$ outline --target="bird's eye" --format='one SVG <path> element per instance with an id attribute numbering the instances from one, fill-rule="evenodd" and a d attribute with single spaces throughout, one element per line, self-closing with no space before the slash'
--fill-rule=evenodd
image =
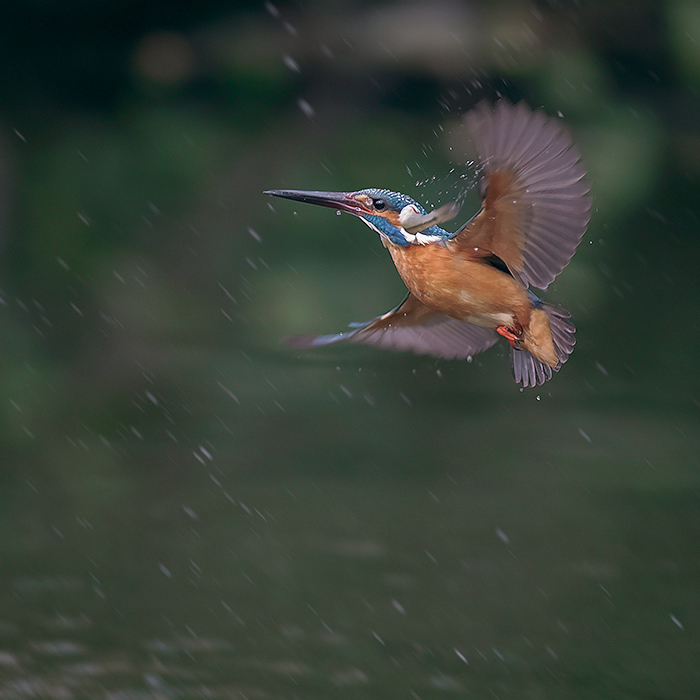
<path id="1" fill-rule="evenodd" d="M 385 209 L 386 209 L 387 205 L 386 201 L 383 199 L 379 198 L 377 199 L 373 199 L 372 202 L 373 206 L 377 211 L 381 211 Z"/>

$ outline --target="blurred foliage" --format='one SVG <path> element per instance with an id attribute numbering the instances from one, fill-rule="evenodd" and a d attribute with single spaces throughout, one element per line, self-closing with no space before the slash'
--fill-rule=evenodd
<path id="1" fill-rule="evenodd" d="M 21 407 L 41 404 L 42 430 L 71 431 L 70 422 L 109 425 L 113 406 L 128 406 L 150 381 L 175 385 L 209 365 L 211 352 L 275 353 L 279 337 L 309 327 L 329 330 L 390 307 L 402 291 L 379 244 L 345 217 L 331 218 L 326 211 L 298 212 L 260 196 L 264 187 L 289 186 L 343 189 L 384 184 L 437 202 L 467 178 L 458 153 L 447 151 L 448 136 L 459 116 L 481 97 L 504 94 L 563 114 L 585 153 L 596 203 L 589 236 L 559 284 L 564 302 L 575 305 L 584 345 L 579 355 L 602 353 L 622 367 L 630 333 L 639 336 L 647 304 L 662 306 L 670 321 L 657 320 L 668 333 L 693 314 L 697 296 L 690 261 L 697 220 L 698 116 L 695 3 L 589 3 L 577 9 L 546 3 L 360 3 L 256 4 L 132 2 L 42 4 L 16 1 L 6 4 L 1 42 L 8 57 L 1 92 L 5 113 L 2 147 L 4 245 L 2 258 L 8 399 Z M 11 442 L 37 438 L 29 449 L 50 456 L 56 440 L 38 434 L 35 409 L 20 418 L 10 411 L 2 430 Z M 626 381 L 653 379 L 655 345 L 634 343 L 638 365 Z M 671 278 L 684 294 L 674 293 L 672 306 L 646 278 Z M 575 385 L 584 362 L 568 365 L 559 385 Z M 199 384 L 186 389 L 205 402 L 215 387 Z M 693 343 L 670 343 L 673 357 L 693 350 Z M 596 342 L 597 330 L 617 326 L 625 331 L 604 334 L 606 344 Z M 654 239 L 668 257 L 657 257 L 645 245 Z M 190 416 L 206 432 L 209 418 Z"/>
<path id="2" fill-rule="evenodd" d="M 541 3 L 257 3 L 72 2 L 48 5 L 16 0 L 6 4 L 0 37 L 8 59 L 0 91 L 5 119 L 0 151 L 4 192 L 0 214 L 5 232 L 0 270 L 4 303 L 3 393 L 7 398 L 0 429 L 6 446 L 49 468 L 56 446 L 85 426 L 113 437 L 141 418 L 140 397 L 155 387 L 174 387 L 193 404 L 207 405 L 218 393 L 211 357 L 225 352 L 279 364 L 293 374 L 295 358 L 277 349 L 278 340 L 293 330 L 330 330 L 383 311 L 401 298 L 401 287 L 380 245 L 350 219 L 264 200 L 261 190 L 275 185 L 346 190 L 370 185 L 389 186 L 437 203 L 475 181 L 462 152 L 447 149 L 460 115 L 479 99 L 504 94 L 564 115 L 583 151 L 596 201 L 590 232 L 555 291 L 573 309 L 582 332 L 577 357 L 556 380 L 559 387 L 590 383 L 590 362 L 614 366 L 617 382 L 653 384 L 659 353 L 655 343 L 628 341 L 646 335 L 645 309 L 654 308 L 660 336 L 679 338 L 666 344 L 670 365 L 685 368 L 664 378 L 684 392 L 698 326 L 676 331 L 695 312 L 697 287 L 692 264 L 697 224 L 697 180 L 700 170 L 695 3 L 588 3 L 578 8 Z M 211 417 L 188 409 L 171 425 L 172 433 L 208 434 Z M 501 366 L 493 377 L 469 371 L 469 384 L 510 388 Z M 23 473 L 24 458 L 7 460 L 6 477 Z M 401 357 L 394 361 L 427 368 L 433 361 Z M 230 380 L 237 387 L 249 381 L 235 369 Z M 264 431 L 276 431 L 279 418 L 270 417 Z"/>

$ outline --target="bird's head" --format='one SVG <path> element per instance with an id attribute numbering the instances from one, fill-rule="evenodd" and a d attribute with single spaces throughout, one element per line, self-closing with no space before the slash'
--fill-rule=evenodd
<path id="1" fill-rule="evenodd" d="M 455 204 L 449 204 L 429 213 L 419 204 L 409 196 L 385 189 L 369 188 L 350 193 L 294 190 L 269 190 L 266 194 L 293 200 L 320 205 L 353 214 L 361 219 L 381 236 L 395 244 L 402 246 L 417 244 L 422 245 L 448 238 L 452 235 L 437 225 L 454 217 L 459 209 Z"/>

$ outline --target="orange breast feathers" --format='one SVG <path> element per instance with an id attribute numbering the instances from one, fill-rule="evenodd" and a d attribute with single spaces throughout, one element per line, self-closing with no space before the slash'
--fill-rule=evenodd
<path id="1" fill-rule="evenodd" d="M 448 242 L 446 244 L 439 242 L 420 245 L 399 246 L 389 242 L 388 247 L 398 272 L 408 288 L 423 304 L 436 311 L 459 320 L 470 320 L 481 325 L 493 327 L 516 320 L 525 328 L 529 325 L 531 304 L 524 288 L 509 275 L 483 261 L 483 252 L 459 249 Z"/>

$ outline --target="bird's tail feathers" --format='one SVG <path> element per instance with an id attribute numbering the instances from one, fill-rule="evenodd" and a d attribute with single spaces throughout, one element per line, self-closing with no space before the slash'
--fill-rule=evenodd
<path id="1" fill-rule="evenodd" d="M 537 308 L 546 314 L 557 361 L 551 366 L 539 360 L 531 353 L 524 349 L 511 349 L 511 357 L 514 376 L 517 383 L 521 383 L 525 388 L 540 385 L 551 378 L 553 371 L 558 371 L 571 353 L 575 344 L 575 327 L 571 319 L 570 313 L 562 307 L 547 304 L 538 300 Z"/>

